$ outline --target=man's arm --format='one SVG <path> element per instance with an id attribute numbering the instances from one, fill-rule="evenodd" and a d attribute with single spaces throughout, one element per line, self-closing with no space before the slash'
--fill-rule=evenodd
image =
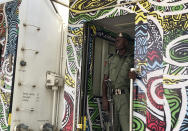
<path id="1" fill-rule="evenodd" d="M 136 78 L 136 72 L 134 71 L 130 71 L 131 68 L 134 68 L 134 55 L 132 55 L 130 56 L 130 60 L 129 69 L 130 67 L 129 71 L 128 76 L 129 74 L 129 79 L 131 79 L 135 80 Z"/>
<path id="2" fill-rule="evenodd" d="M 105 83 L 106 80 L 108 80 L 108 76 L 106 75 L 104 75 L 103 83 L 102 88 L 102 104 L 103 110 L 107 111 L 109 108 L 108 103 L 109 105 L 108 101 L 107 96 L 107 85 Z"/>
<path id="3" fill-rule="evenodd" d="M 102 96 L 103 98 L 107 98 L 107 85 L 105 83 L 106 80 L 108 80 L 108 76 L 106 75 L 104 75 L 103 83 L 102 90 Z"/>

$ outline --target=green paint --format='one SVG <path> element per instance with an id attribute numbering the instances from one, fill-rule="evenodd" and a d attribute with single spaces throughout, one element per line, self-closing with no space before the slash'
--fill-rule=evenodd
<path id="1" fill-rule="evenodd" d="M 179 67 L 173 71 L 172 69 L 172 65 L 169 65 L 168 71 L 167 74 L 171 75 L 175 75 L 180 74 L 178 73 L 184 69 L 184 67 Z"/>
<path id="2" fill-rule="evenodd" d="M 133 130 L 136 131 L 144 131 L 145 129 L 145 125 L 143 121 L 139 118 L 134 116 L 133 119 Z"/>
<path id="3" fill-rule="evenodd" d="M 104 15 L 105 14 L 110 12 L 113 8 L 110 9 L 97 11 L 94 15 L 91 15 L 86 13 L 82 14 L 79 14 L 75 16 L 70 15 L 69 19 L 69 23 L 72 24 L 73 24 L 78 21 L 82 21 L 80 20 L 85 21 L 89 21 L 97 19 L 99 17 Z"/>
<path id="4" fill-rule="evenodd" d="M 182 5 L 178 5 L 176 6 L 172 6 L 171 9 L 173 11 L 180 11 L 184 9 L 184 6 Z"/>
<path id="5" fill-rule="evenodd" d="M 163 11 L 165 10 L 165 7 L 163 6 L 156 6 L 156 10 Z"/>
<path id="6" fill-rule="evenodd" d="M 179 114 L 181 109 L 181 98 L 180 100 L 179 95 L 176 90 L 170 89 L 164 89 L 164 93 L 169 105 L 171 114 L 171 125 L 173 129 L 175 126 L 176 126 L 178 118 L 179 118 Z"/>
<path id="7" fill-rule="evenodd" d="M 99 115 L 99 110 L 95 110 L 91 117 L 92 122 L 94 122 L 97 118 Z"/>

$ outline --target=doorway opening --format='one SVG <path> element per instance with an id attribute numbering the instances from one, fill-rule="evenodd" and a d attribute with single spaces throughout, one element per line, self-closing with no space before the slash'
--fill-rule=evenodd
<path id="1" fill-rule="evenodd" d="M 108 111 L 103 109 L 103 94 L 104 78 L 106 67 L 107 61 L 112 58 L 117 54 L 117 47 L 114 45 L 120 32 L 128 42 L 128 46 L 126 48 L 126 52 L 133 56 L 134 54 L 134 48 L 135 26 L 135 14 L 128 14 L 124 16 L 120 16 L 112 18 L 107 18 L 99 20 L 91 21 L 84 24 L 84 44 L 82 58 L 81 90 L 80 113 L 80 124 L 81 122 L 83 127 L 82 129 L 86 128 L 91 131 L 110 131 L 114 130 L 114 104 L 109 103 L 109 107 Z M 111 86 L 107 92 L 107 96 L 113 99 L 113 95 L 114 89 L 112 91 Z M 121 94 L 119 96 L 130 92 L 122 90 Z M 131 57 L 132 61 L 134 61 L 134 57 Z M 128 109 L 130 104 L 127 103 Z M 129 112 L 129 110 L 125 110 L 125 112 Z M 85 122 L 83 118 L 87 118 Z M 119 64 L 122 66 L 125 64 Z M 120 123 L 120 128 L 122 128 Z M 125 87 L 128 88 L 130 87 Z"/>

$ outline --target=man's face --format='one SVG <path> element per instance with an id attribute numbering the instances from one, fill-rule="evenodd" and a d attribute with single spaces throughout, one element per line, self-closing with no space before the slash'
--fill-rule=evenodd
<path id="1" fill-rule="evenodd" d="M 115 46 L 117 50 L 125 49 L 127 47 L 128 43 L 128 42 L 125 38 L 119 37 L 117 37 L 115 42 Z"/>

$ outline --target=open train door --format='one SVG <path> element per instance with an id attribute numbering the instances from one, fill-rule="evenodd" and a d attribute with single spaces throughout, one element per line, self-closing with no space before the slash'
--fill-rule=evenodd
<path id="1" fill-rule="evenodd" d="M 111 18 L 107 18 L 99 20 L 93 21 L 88 22 L 84 24 L 84 38 L 82 63 L 81 84 L 81 93 L 79 109 L 80 109 L 79 120 L 81 124 L 81 130 L 113 130 L 113 110 L 111 113 L 107 112 L 102 109 L 102 89 L 106 59 L 107 59 L 116 52 L 116 47 L 115 49 L 114 43 L 118 34 L 118 33 L 122 32 L 129 41 L 129 47 L 128 51 L 133 55 L 134 47 L 135 23 L 135 14 L 127 14 L 129 15 Z M 129 112 L 129 110 L 126 111 Z"/>

